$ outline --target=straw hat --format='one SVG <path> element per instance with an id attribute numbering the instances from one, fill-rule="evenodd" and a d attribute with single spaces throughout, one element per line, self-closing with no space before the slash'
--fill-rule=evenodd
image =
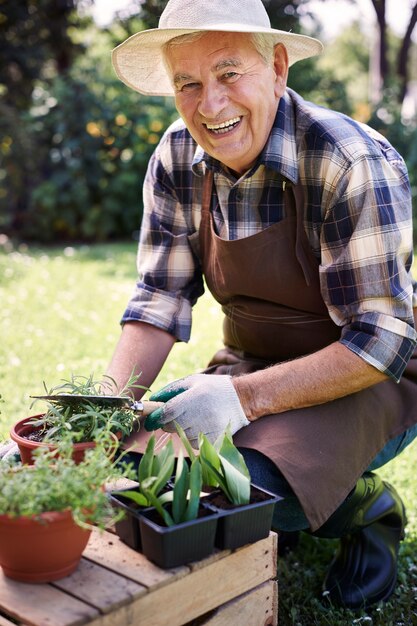
<path id="1" fill-rule="evenodd" d="M 112 59 L 115 70 L 119 78 L 128 86 L 145 95 L 173 95 L 173 90 L 164 65 L 162 51 L 164 45 L 171 39 L 181 35 L 202 31 L 216 31 L 250 33 L 262 33 L 272 36 L 274 43 L 284 43 L 288 53 L 290 66 L 300 60 L 319 54 L 323 48 L 321 42 L 316 39 L 271 28 L 269 18 L 261 0 L 169 0 L 159 20 L 159 27 L 137 33 L 129 38 L 113 50 Z"/>

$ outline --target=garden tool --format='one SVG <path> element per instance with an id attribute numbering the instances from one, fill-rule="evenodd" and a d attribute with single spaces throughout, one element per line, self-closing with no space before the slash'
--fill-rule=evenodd
<path id="1" fill-rule="evenodd" d="M 147 416 L 160 407 L 164 403 L 153 401 L 135 401 L 126 396 L 104 395 L 85 395 L 67 394 L 63 393 L 52 395 L 37 395 L 29 397 L 38 400 L 45 400 L 53 403 L 55 402 L 64 405 L 74 406 L 81 401 L 84 402 L 112 407 L 117 407 L 130 409 L 138 414 L 138 421 Z"/>

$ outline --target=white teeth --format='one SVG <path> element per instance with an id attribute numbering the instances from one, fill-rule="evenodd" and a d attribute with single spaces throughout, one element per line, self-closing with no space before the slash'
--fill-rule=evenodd
<path id="1" fill-rule="evenodd" d="M 234 118 L 226 121 L 219 124 L 206 124 L 207 129 L 217 132 L 225 132 L 240 121 L 240 117 L 236 117 Z"/>

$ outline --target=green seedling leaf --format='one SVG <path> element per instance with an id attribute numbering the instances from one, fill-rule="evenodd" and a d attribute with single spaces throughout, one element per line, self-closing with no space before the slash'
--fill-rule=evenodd
<path id="1" fill-rule="evenodd" d="M 188 505 L 185 514 L 185 521 L 193 520 L 197 518 L 200 500 L 200 494 L 202 486 L 202 469 L 198 459 L 194 459 L 191 466 L 189 485 L 190 487 Z"/>
<path id="2" fill-rule="evenodd" d="M 213 479 L 217 481 L 217 484 L 220 488 L 225 494 L 227 498 L 231 501 L 231 497 L 228 490 L 228 486 L 224 476 L 217 468 L 213 466 L 211 462 L 207 459 L 200 459 L 201 464 L 206 466 L 207 470 L 213 477 Z"/>
<path id="3" fill-rule="evenodd" d="M 169 513 L 163 506 L 159 498 L 151 491 L 144 488 L 144 493 L 146 497 L 147 497 L 149 501 L 155 508 L 164 521 L 167 526 L 172 526 L 175 524 L 174 520 Z"/>
<path id="4" fill-rule="evenodd" d="M 189 486 L 189 470 L 184 458 L 182 450 L 180 450 L 177 462 L 172 508 L 172 515 L 176 523 L 183 521 L 187 505 L 187 497 Z"/>
<path id="5" fill-rule="evenodd" d="M 157 475 L 159 474 L 167 459 L 172 456 L 176 457 L 175 456 L 172 439 L 169 440 L 154 457 L 152 469 L 152 474 Z"/>
<path id="6" fill-rule="evenodd" d="M 168 491 L 158 496 L 158 499 L 162 505 L 163 504 L 169 503 L 173 501 L 173 491 L 171 490 L 172 491 Z"/>
<path id="7" fill-rule="evenodd" d="M 185 434 L 185 432 L 180 425 L 176 422 L 174 422 L 177 432 L 186 451 L 192 463 L 196 458 L 196 455 L 188 439 Z"/>
<path id="8" fill-rule="evenodd" d="M 145 479 L 140 483 L 139 488 L 145 490 L 152 490 L 153 492 L 153 485 L 155 482 L 157 477 L 151 476 Z"/>
<path id="9" fill-rule="evenodd" d="M 155 436 L 154 434 L 149 438 L 145 452 L 141 459 L 138 470 L 138 475 L 139 483 L 141 483 L 147 478 L 152 475 L 152 467 L 154 454 L 155 440 Z"/>
<path id="10" fill-rule="evenodd" d="M 221 465 L 218 453 L 213 445 L 204 434 L 200 433 L 199 440 L 199 451 L 200 453 L 199 457 L 202 464 L 203 474 L 202 478 L 204 485 L 209 486 L 217 487 L 219 483 L 212 471 L 209 470 L 209 466 L 204 461 L 209 461 L 211 465 L 220 472 Z"/>
<path id="11" fill-rule="evenodd" d="M 157 495 L 166 485 L 173 472 L 175 463 L 175 454 L 172 439 L 166 445 L 164 451 L 161 451 L 161 458 L 157 458 L 153 465 L 156 466 L 154 473 L 156 477 L 156 480 L 153 487 L 153 492 Z"/>
<path id="12" fill-rule="evenodd" d="M 119 492 L 114 492 L 116 496 L 117 495 L 123 496 L 123 497 L 131 500 L 140 506 L 145 507 L 149 505 L 149 501 L 148 500 L 144 494 L 137 491 L 129 491 L 127 492 L 121 491 Z"/>
<path id="13" fill-rule="evenodd" d="M 243 456 L 236 447 L 233 443 L 231 436 L 226 434 L 224 437 L 219 450 L 219 455 L 225 459 L 236 468 L 236 469 L 250 480 L 250 474 L 246 464 Z"/>
<path id="14" fill-rule="evenodd" d="M 227 485 L 227 493 L 228 491 L 230 501 L 234 504 L 239 505 L 248 504 L 250 499 L 250 479 L 233 466 L 225 457 L 219 455 L 221 461 L 223 472 Z"/>

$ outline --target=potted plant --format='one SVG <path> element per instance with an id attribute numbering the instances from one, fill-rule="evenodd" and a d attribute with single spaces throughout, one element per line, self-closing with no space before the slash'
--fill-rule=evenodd
<path id="1" fill-rule="evenodd" d="M 163 568 L 173 568 L 205 557 L 213 552 L 217 525 L 217 515 L 215 511 L 200 503 L 200 498 L 202 483 L 202 469 L 198 459 L 193 460 L 190 468 L 184 458 L 183 453 L 180 449 L 178 458 L 172 496 L 172 502 L 165 506 L 152 492 L 152 480 L 149 480 L 149 489 L 145 484 L 142 488 L 145 494 L 153 504 L 154 508 L 144 511 L 139 519 L 143 553 L 147 558 Z"/>
<path id="2" fill-rule="evenodd" d="M 189 444 L 182 429 L 177 424 L 177 431 L 191 458 L 199 460 L 204 472 L 206 484 L 212 488 L 212 493 L 208 495 L 206 501 L 219 515 L 216 538 L 216 547 L 223 549 L 234 549 L 246 544 L 254 542 L 266 537 L 271 529 L 273 511 L 275 504 L 282 498 L 260 487 L 251 482 L 250 474 L 243 457 L 234 444 L 230 430 L 226 429 L 213 445 L 204 434 L 200 434 L 199 441 L 199 452 L 198 457 Z"/>
<path id="3" fill-rule="evenodd" d="M 94 447 L 96 439 L 104 432 L 109 432 L 120 438 L 128 436 L 138 424 L 138 415 L 128 404 L 120 406 L 111 402 L 112 397 L 106 396 L 103 381 L 95 381 L 92 375 L 86 377 L 79 375 L 72 375 L 70 380 L 64 380 L 62 384 L 48 389 L 44 383 L 46 399 L 47 408 L 44 413 L 20 420 L 13 426 L 10 433 L 11 439 L 17 443 L 22 461 L 31 464 L 33 450 L 39 447 L 53 447 L 64 437 L 69 436 L 73 441 L 75 459 L 79 461 L 83 458 L 85 450 Z M 118 397 L 129 400 L 133 389 L 141 386 L 136 384 L 138 377 L 132 375 L 125 387 L 118 392 Z M 109 377 L 104 377 L 105 381 L 113 384 L 113 388 L 117 388 L 115 382 Z M 41 395 L 35 402 L 43 399 Z"/>
<path id="4" fill-rule="evenodd" d="M 32 466 L 10 461 L 0 463 L 0 564 L 6 576 L 24 582 L 49 582 L 71 574 L 77 566 L 90 535 L 93 525 L 103 528 L 115 515 L 104 488 L 105 482 L 116 480 L 123 476 L 123 470 L 103 452 L 111 445 L 107 437 L 97 440 L 95 449 L 88 450 L 83 460 L 78 464 L 73 459 L 72 442 L 64 439 L 55 449 L 41 448 L 35 452 Z"/>
<path id="5" fill-rule="evenodd" d="M 132 471 L 131 479 L 137 479 L 138 485 L 124 490 L 111 492 L 110 497 L 113 506 L 117 509 L 122 509 L 125 516 L 115 524 L 116 532 L 121 540 L 135 550 L 141 551 L 142 547 L 139 520 L 139 514 L 153 506 L 150 496 L 152 493 L 152 500 L 158 499 L 162 504 L 168 501 L 172 495 L 172 491 L 168 490 L 167 486 L 174 470 L 175 460 L 174 447 L 171 438 L 156 454 L 155 449 L 155 435 L 151 435 L 148 441 L 146 449 L 139 463 L 136 477 Z"/>

